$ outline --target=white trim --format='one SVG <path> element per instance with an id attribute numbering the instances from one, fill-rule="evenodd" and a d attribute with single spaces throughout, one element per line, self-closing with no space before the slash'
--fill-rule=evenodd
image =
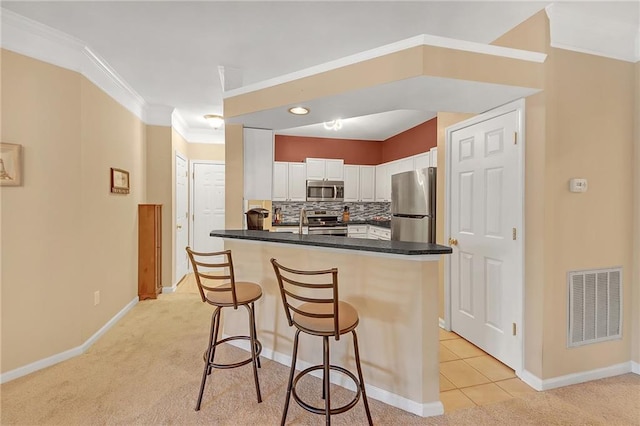
<path id="1" fill-rule="evenodd" d="M 446 328 L 446 324 L 444 319 L 439 317 L 439 327 L 448 331 L 450 331 L 451 330 Z"/>
<path id="2" fill-rule="evenodd" d="M 137 296 L 88 339 L 82 344 L 76 347 L 29 364 L 7 372 L 0 375 L 0 383 L 4 383 L 54 365 L 61 362 L 82 354 L 88 350 L 91 345 L 92 345 L 114 325 L 130 310 L 139 302 Z"/>
<path id="3" fill-rule="evenodd" d="M 2 37 L 0 41 L 0 46 L 5 49 L 70 70 L 78 72 L 119 103 L 146 124 L 170 126 L 172 106 L 150 105 L 103 59 L 82 41 L 60 31 L 15 13 L 5 8 L 0 8 L 0 16 L 2 28 Z"/>
<path id="4" fill-rule="evenodd" d="M 631 361 L 631 372 L 640 375 L 640 363 L 633 361 Z"/>
<path id="5" fill-rule="evenodd" d="M 597 369 L 560 376 L 548 379 L 541 379 L 526 370 L 522 372 L 521 379 L 530 386 L 539 391 L 544 391 L 557 388 L 616 376 L 632 372 L 640 374 L 633 370 L 634 366 L 632 361 L 621 363 Z"/>
<path id="6" fill-rule="evenodd" d="M 422 403 L 414 401 L 380 388 L 371 385 L 367 383 L 365 377 L 366 396 L 403 410 L 422 417 L 427 417 L 436 416 L 444 414 L 444 408 L 440 400 L 434 402 Z M 271 360 L 277 362 L 290 368 L 291 364 L 291 356 L 265 348 L 262 349 L 260 356 Z M 344 375 L 331 373 L 330 376 L 330 382 L 337 385 L 352 391 L 356 390 L 353 381 Z M 250 348 L 248 342 L 242 341 L 230 341 L 229 344 L 249 352 Z M 296 371 L 301 371 L 314 365 L 314 364 L 298 359 L 296 363 Z M 322 378 L 322 374 L 319 370 L 309 374 L 315 377 Z M 231 337 L 224 332 L 222 338 Z"/>
<path id="7" fill-rule="evenodd" d="M 451 209 L 451 189 L 450 184 L 452 180 L 451 175 L 451 138 L 453 132 L 514 111 L 518 113 L 518 123 L 517 127 L 519 152 L 520 182 L 519 190 L 521 198 L 520 202 L 522 207 L 521 216 L 515 225 L 520 235 L 519 239 L 521 256 L 520 263 L 520 284 L 521 312 L 516 321 L 521 332 L 519 336 L 521 349 L 521 358 L 518 365 L 509 366 L 517 371 L 521 370 L 525 364 L 524 359 L 525 355 L 524 344 L 525 329 L 524 318 L 525 300 L 524 296 L 525 290 L 525 231 L 524 227 L 525 221 L 524 215 L 525 211 L 525 142 L 525 99 L 519 99 L 450 126 L 445 129 L 445 215 L 444 241 L 448 241 L 451 234 L 450 230 L 451 224 L 449 213 Z M 444 280 L 445 308 L 444 328 L 453 331 L 451 324 L 451 265 L 450 256 L 445 256 Z"/>
<path id="8" fill-rule="evenodd" d="M 547 54 L 467 41 L 425 34 L 423 34 L 351 55 L 315 66 L 231 90 L 223 92 L 224 99 L 260 90 L 296 80 L 387 55 L 419 46 L 431 46 L 509 58 L 539 63 L 543 63 L 546 59 Z"/>
<path id="9" fill-rule="evenodd" d="M 551 47 L 611 58 L 634 63 L 640 61 L 640 32 L 636 26 L 608 20 L 586 13 L 577 13 L 566 5 L 553 3 L 547 6 L 545 10 L 550 22 L 550 29 Z"/>

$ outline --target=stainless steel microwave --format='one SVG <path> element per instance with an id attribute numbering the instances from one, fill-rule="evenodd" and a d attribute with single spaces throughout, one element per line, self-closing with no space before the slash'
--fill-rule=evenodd
<path id="1" fill-rule="evenodd" d="M 309 180 L 307 180 L 306 191 L 306 201 L 344 201 L 344 181 Z"/>

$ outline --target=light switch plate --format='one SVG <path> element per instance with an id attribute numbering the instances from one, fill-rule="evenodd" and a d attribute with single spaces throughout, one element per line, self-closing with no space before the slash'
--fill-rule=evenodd
<path id="1" fill-rule="evenodd" d="M 572 178 L 569 182 L 569 190 L 572 192 L 578 193 L 582 193 L 587 191 L 588 185 L 587 180 L 583 178 Z"/>

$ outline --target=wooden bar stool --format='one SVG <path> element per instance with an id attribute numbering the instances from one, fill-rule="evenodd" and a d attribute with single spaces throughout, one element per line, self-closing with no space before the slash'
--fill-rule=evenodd
<path id="1" fill-rule="evenodd" d="M 289 325 L 297 328 L 294 340 L 292 360 L 285 404 L 281 424 L 285 424 L 290 399 L 292 395 L 294 399 L 302 408 L 313 413 L 325 415 L 326 424 L 330 425 L 330 415 L 342 413 L 354 407 L 362 395 L 369 426 L 373 424 L 366 394 L 360 361 L 356 330 L 359 320 L 357 311 L 353 306 L 338 299 L 338 269 L 302 271 L 285 267 L 272 258 L 271 260 L 278 282 L 285 311 Z M 300 331 L 312 335 L 323 336 L 323 364 L 310 367 L 295 375 L 295 369 Z M 329 336 L 339 340 L 340 335 L 352 332 L 358 377 L 344 368 L 330 363 L 329 344 Z M 323 387 L 322 396 L 325 400 L 325 406 L 321 408 L 312 406 L 305 402 L 297 395 L 295 387 L 298 381 L 307 373 L 323 369 Z M 352 401 L 340 407 L 331 408 L 330 385 L 329 374 L 331 370 L 340 372 L 351 378 L 356 386 L 356 394 Z"/>
<path id="2" fill-rule="evenodd" d="M 186 246 L 187 252 L 193 268 L 198 288 L 203 302 L 208 303 L 216 307 L 212 316 L 209 340 L 204 356 L 205 364 L 197 404 L 195 410 L 200 410 L 206 380 L 213 368 L 224 369 L 240 367 L 252 362 L 258 403 L 262 402 L 257 369 L 260 365 L 259 355 L 262 347 L 256 336 L 255 310 L 254 302 L 262 296 L 262 289 L 258 284 L 250 282 L 236 282 L 235 279 L 232 258 L 230 250 L 209 253 L 195 252 Z M 249 312 L 249 336 L 232 336 L 218 341 L 220 318 L 222 308 L 229 307 L 237 308 L 243 305 Z M 235 363 L 223 364 L 214 362 L 214 355 L 217 346 L 233 340 L 250 340 L 251 357 Z"/>

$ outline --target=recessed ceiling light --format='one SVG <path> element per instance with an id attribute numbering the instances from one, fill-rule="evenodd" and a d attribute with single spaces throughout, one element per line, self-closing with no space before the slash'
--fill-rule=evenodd
<path id="1" fill-rule="evenodd" d="M 211 126 L 215 129 L 219 129 L 224 123 L 224 118 L 220 115 L 212 114 L 208 114 L 204 116 L 204 117 Z"/>
<path id="2" fill-rule="evenodd" d="M 309 113 L 309 109 L 304 107 L 298 106 L 297 107 L 293 107 L 288 109 L 289 112 L 296 115 L 304 115 Z"/>

